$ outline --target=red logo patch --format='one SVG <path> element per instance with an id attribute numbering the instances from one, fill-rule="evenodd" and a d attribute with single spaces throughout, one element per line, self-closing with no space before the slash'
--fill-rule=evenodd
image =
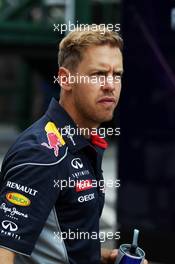
<path id="1" fill-rule="evenodd" d="M 88 180 L 90 179 L 86 180 L 82 180 L 78 182 L 77 181 L 76 188 L 76 192 L 79 192 L 87 190 L 93 188 L 92 184 L 92 180 Z"/>

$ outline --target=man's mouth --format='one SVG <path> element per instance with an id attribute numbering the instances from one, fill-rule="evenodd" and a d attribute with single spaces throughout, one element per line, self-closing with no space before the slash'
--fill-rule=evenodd
<path id="1" fill-rule="evenodd" d="M 102 104 L 109 106 L 116 104 L 116 99 L 113 97 L 103 97 L 96 102 Z"/>

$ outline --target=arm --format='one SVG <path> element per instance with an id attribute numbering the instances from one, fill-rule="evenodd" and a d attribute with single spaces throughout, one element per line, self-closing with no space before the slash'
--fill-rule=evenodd
<path id="1" fill-rule="evenodd" d="M 0 248 L 0 264 L 5 264 L 3 263 L 8 264 L 14 264 L 14 261 L 15 253 L 12 252 L 6 249 Z"/>

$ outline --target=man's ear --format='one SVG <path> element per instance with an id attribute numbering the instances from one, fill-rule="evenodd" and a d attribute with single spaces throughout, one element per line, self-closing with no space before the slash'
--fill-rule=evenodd
<path id="1" fill-rule="evenodd" d="M 58 71 L 58 73 L 59 81 L 60 85 L 64 90 L 69 91 L 73 88 L 72 87 L 70 83 L 69 79 L 71 75 L 69 70 L 68 69 L 64 67 L 60 67 Z"/>

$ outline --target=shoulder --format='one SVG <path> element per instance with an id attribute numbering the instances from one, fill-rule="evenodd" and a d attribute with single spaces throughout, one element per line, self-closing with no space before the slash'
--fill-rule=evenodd
<path id="1" fill-rule="evenodd" d="M 27 129 L 22 133 L 21 133 L 16 141 L 9 150 L 6 155 L 2 166 L 2 170 L 7 171 L 17 166 L 54 166 L 62 163 L 66 159 L 68 152 L 68 148 L 64 140 L 58 130 L 55 124 L 51 121 L 50 121 L 44 116 Z"/>

